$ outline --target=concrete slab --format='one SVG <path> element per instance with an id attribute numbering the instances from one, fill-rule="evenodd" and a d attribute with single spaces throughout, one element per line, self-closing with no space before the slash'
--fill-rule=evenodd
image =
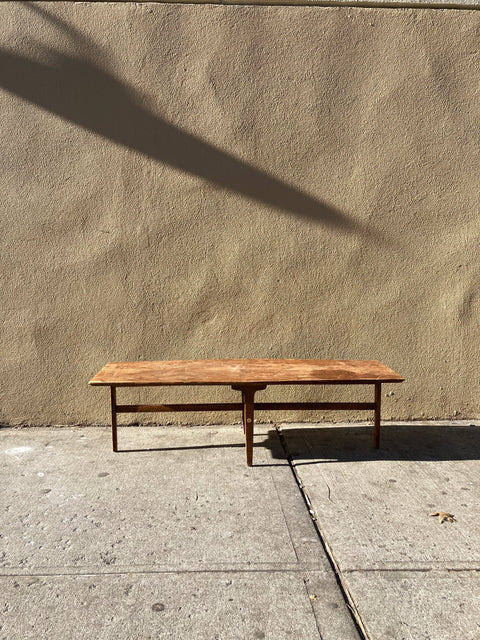
<path id="1" fill-rule="evenodd" d="M 355 597 L 356 604 L 372 639 L 393 640 L 476 640 L 480 637 L 480 575 L 476 572 L 450 572 L 446 571 L 418 572 L 356 572 L 348 575 L 348 582 Z"/>
<path id="2" fill-rule="evenodd" d="M 372 427 L 353 425 L 283 427 L 282 432 L 298 473 L 305 486 L 321 526 L 342 570 L 381 569 L 480 568 L 480 507 L 477 498 L 480 487 L 480 427 L 451 424 L 411 424 L 383 426 L 381 450 L 372 449 Z M 456 522 L 440 524 L 437 518 L 428 517 L 434 511 L 444 511 L 455 515 Z"/>
<path id="3" fill-rule="evenodd" d="M 109 432 L 106 428 L 37 428 L 0 430 L 0 480 L 2 484 L 0 537 L 1 638 L 154 638 L 326 638 L 330 640 L 358 640 L 358 635 L 279 442 L 268 432 L 257 429 L 253 468 L 246 468 L 241 427 L 124 427 L 119 432 L 120 453 L 112 453 Z"/>
<path id="4" fill-rule="evenodd" d="M 246 638 L 301 638 L 307 640 L 319 637 L 314 613 L 307 596 L 302 576 L 298 573 L 206 572 L 127 574 L 84 576 L 65 576 L 0 578 L 2 597 L 7 603 L 7 609 L 2 615 L 0 637 L 36 640 L 40 638 L 77 638 L 114 640 L 118 638 L 192 638 L 228 638 L 242 640 Z"/>
<path id="5" fill-rule="evenodd" d="M 285 425 L 281 427 L 282 438 L 317 519 L 317 524 L 338 567 L 344 587 L 350 595 L 369 638 L 373 640 L 476 638 L 480 637 L 480 550 L 480 509 L 477 498 L 480 487 L 480 426 L 462 421 L 457 423 L 406 423 L 383 426 L 381 450 L 372 449 L 372 428 L 365 425 Z M 429 513 L 443 510 L 455 516 L 456 522 L 442 524 Z"/>
<path id="6" fill-rule="evenodd" d="M 245 468 L 241 428 L 225 431 L 212 430 L 167 429 L 154 432 L 150 429 L 123 429 L 121 436 L 124 452 L 112 453 L 108 431 L 96 429 L 29 431 L 2 433 L 3 471 L 10 480 L 19 471 L 16 481 L 7 483 L 3 497 L 7 511 L 16 515 L 8 518 L 3 531 L 5 556 L 2 566 L 41 567 L 69 566 L 86 568 L 98 564 L 105 567 L 155 565 L 177 566 L 209 563 L 296 563 L 296 556 L 268 468 L 261 475 Z M 131 450 L 153 447 L 164 451 Z"/>

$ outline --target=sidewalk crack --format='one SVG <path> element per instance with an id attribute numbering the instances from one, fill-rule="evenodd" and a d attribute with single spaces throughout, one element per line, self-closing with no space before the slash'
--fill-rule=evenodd
<path id="1" fill-rule="evenodd" d="M 284 436 L 279 425 L 274 425 L 294 479 L 301 494 L 321 544 L 328 560 L 343 599 L 352 619 L 354 625 L 361 640 L 372 640 L 364 624 L 355 602 L 348 587 L 344 581 L 333 552 L 319 523 L 311 501 L 305 486 L 298 474 L 291 455 L 288 450 Z"/>

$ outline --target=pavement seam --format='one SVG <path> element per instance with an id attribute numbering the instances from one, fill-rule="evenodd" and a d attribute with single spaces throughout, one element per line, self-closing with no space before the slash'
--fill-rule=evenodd
<path id="1" fill-rule="evenodd" d="M 298 474 L 291 455 L 288 451 L 288 448 L 280 426 L 277 424 L 274 425 L 287 460 L 292 474 L 306 506 L 318 537 L 328 560 L 336 581 L 338 587 L 357 632 L 362 640 L 372 640 L 364 624 L 355 602 L 348 587 L 344 581 L 339 567 L 332 550 L 320 525 L 305 487 Z"/>
<path id="2" fill-rule="evenodd" d="M 146 569 L 136 570 L 112 571 L 95 571 L 89 570 L 64 572 L 45 571 L 18 573 L 1 573 L 0 578 L 19 577 L 48 577 L 77 576 L 83 577 L 88 576 L 119 575 L 131 575 L 152 574 L 156 575 L 169 574 L 210 574 L 233 573 L 237 574 L 242 573 L 303 573 L 307 572 L 325 574 L 324 568 L 318 569 L 307 567 L 301 567 L 293 569 L 280 568 L 257 569 L 255 568 L 247 569 L 243 568 L 201 569 L 174 569 L 150 570 Z"/>
<path id="3" fill-rule="evenodd" d="M 480 568 L 464 567 L 455 568 L 449 567 L 414 568 L 388 567 L 382 568 L 349 569 L 342 570 L 343 574 L 363 573 L 443 573 L 466 572 L 472 572 L 470 573 L 480 572 Z"/>

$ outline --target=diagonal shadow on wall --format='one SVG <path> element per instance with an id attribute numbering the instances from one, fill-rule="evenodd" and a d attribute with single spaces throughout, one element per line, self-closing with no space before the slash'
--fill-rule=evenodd
<path id="1" fill-rule="evenodd" d="M 36 54 L 35 58 L 27 57 L 6 49 L 0 49 L 0 86 L 11 93 L 53 114 L 146 156 L 206 180 L 219 186 L 267 205 L 323 224 L 343 231 L 366 235 L 364 228 L 342 212 L 221 150 L 165 121 L 145 108 L 140 95 L 132 88 L 119 81 L 111 71 L 101 69 L 81 55 L 65 54 L 32 40 L 31 45 Z M 98 47 L 70 25 L 35 4 L 28 7 L 62 30 L 76 48 L 98 52 Z"/>

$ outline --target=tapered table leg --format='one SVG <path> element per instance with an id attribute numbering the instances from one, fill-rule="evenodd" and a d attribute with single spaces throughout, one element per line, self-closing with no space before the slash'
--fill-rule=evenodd
<path id="1" fill-rule="evenodd" d="M 252 466 L 253 462 L 253 446 L 254 424 L 254 398 L 256 391 L 265 390 L 267 385 L 251 385 L 247 386 L 239 385 L 232 385 L 232 389 L 241 391 L 242 395 L 243 428 L 245 437 L 246 457 L 247 466 Z"/>
<path id="2" fill-rule="evenodd" d="M 118 451 L 117 434 L 117 428 L 116 395 L 116 387 L 112 386 L 110 387 L 111 407 L 111 413 L 112 435 L 112 439 L 113 451 L 116 452 Z"/>
<path id="3" fill-rule="evenodd" d="M 246 389 L 244 393 L 244 407 L 243 411 L 244 421 L 244 427 L 246 451 L 246 462 L 247 466 L 252 466 L 253 462 L 253 444 L 254 422 L 254 400 L 255 390 Z"/>
<path id="4" fill-rule="evenodd" d="M 380 445 L 380 425 L 381 403 L 381 383 L 375 383 L 375 406 L 374 429 L 374 447 L 378 449 Z"/>
<path id="5" fill-rule="evenodd" d="M 243 429 L 244 435 L 246 432 L 245 426 L 246 424 L 246 415 L 245 411 L 246 403 L 245 392 L 246 391 L 242 390 L 242 404 L 243 406 L 242 411 L 242 415 Z"/>

